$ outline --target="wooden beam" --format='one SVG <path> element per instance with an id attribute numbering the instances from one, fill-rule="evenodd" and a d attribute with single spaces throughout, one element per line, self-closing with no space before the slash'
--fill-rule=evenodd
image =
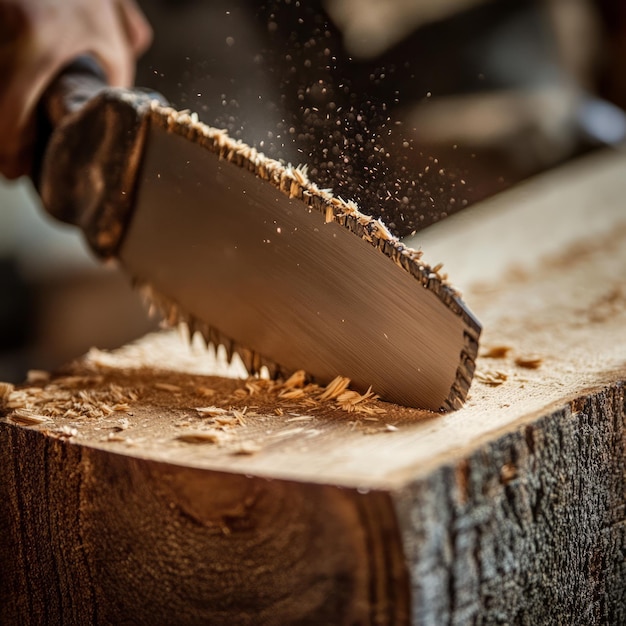
<path id="1" fill-rule="evenodd" d="M 22 388 L 1 388 L 0 457 L 0 623 L 350 624 L 544 623 L 553 618 L 566 623 L 626 623 L 625 415 L 626 341 L 626 229 L 621 201 L 626 195 L 624 156 L 591 157 L 491 202 L 525 218 L 548 193 L 551 206 L 567 205 L 569 213 L 553 223 L 557 232 L 593 195 L 603 198 L 604 227 L 585 237 L 598 224 L 592 223 L 554 249 L 534 255 L 532 240 L 523 252 L 524 263 L 503 264 L 487 282 L 466 278 L 465 297 L 485 327 L 482 353 L 468 405 L 455 413 L 437 415 L 366 399 L 355 404 L 320 398 L 321 390 L 291 382 L 287 387 L 224 377 L 238 372 L 194 342 L 190 348 L 174 333 L 158 333 L 112 353 L 96 351 L 51 377 L 35 373 Z M 478 231 L 488 211 L 479 209 L 471 226 Z"/>

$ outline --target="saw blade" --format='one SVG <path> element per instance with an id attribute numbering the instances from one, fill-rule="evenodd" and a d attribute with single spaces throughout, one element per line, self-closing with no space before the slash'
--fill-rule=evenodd
<path id="1" fill-rule="evenodd" d="M 404 405 L 433 410 L 459 409 L 467 394 L 474 370 L 480 327 L 454 290 L 422 258 L 421 252 L 410 249 L 390 234 L 383 224 L 307 180 L 305 171 L 268 158 L 251 147 L 199 122 L 196 116 L 155 104 L 151 109 L 144 154 L 136 191 L 135 206 L 117 257 L 171 323 L 185 322 L 193 332 L 198 331 L 211 343 L 226 346 L 229 355 L 238 352 L 251 375 L 265 365 L 274 377 L 303 369 L 316 381 L 324 385 L 339 375 L 349 377 L 355 390 L 364 391 L 371 386 L 382 399 Z"/>

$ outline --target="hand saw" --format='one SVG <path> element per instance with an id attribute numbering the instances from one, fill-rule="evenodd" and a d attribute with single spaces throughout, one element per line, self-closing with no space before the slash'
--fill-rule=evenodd
<path id="1" fill-rule="evenodd" d="M 304 168 L 295 168 L 268 158 L 220 130 L 201 124 L 194 114 L 177 111 L 141 91 L 108 88 L 94 63 L 83 59 L 64 72 L 48 90 L 41 102 L 51 129 L 34 174 L 44 207 L 52 216 L 80 227 L 97 256 L 116 259 L 172 324 L 183 322 L 216 346 L 224 345 L 229 355 L 238 353 L 252 376 L 266 366 L 272 377 L 285 376 L 302 368 L 321 385 L 340 375 L 349 377 L 354 390 L 371 389 L 386 401 L 431 410 L 458 409 L 465 400 L 473 374 L 480 327 L 458 295 L 420 255 L 391 235 L 382 223 L 309 181 Z"/>

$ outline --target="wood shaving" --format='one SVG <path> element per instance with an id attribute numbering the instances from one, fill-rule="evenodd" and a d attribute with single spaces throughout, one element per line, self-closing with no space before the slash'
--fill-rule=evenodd
<path id="1" fill-rule="evenodd" d="M 15 389 L 14 385 L 10 383 L 4 382 L 0 382 L 0 407 L 2 407 L 8 402 L 10 397 Z"/>
<path id="2" fill-rule="evenodd" d="M 260 391 L 260 387 L 253 382 L 251 381 L 246 381 L 245 386 L 246 389 L 251 396 L 259 392 Z"/>
<path id="3" fill-rule="evenodd" d="M 374 406 L 360 404 L 354 408 L 354 412 L 370 416 L 385 414 L 387 412 L 385 408 Z"/>
<path id="4" fill-rule="evenodd" d="M 9 415 L 9 420 L 17 424 L 29 426 L 32 425 L 38 425 L 50 422 L 52 420 L 47 416 L 30 413 L 29 411 L 18 409 Z"/>
<path id="5" fill-rule="evenodd" d="M 87 384 L 84 388 L 76 387 L 76 379 L 67 377 L 51 381 L 42 387 L 31 387 L 12 391 L 4 401 L 5 408 L 14 410 L 21 409 L 31 414 L 41 415 L 47 418 L 63 417 L 68 418 L 102 418 L 111 415 L 117 411 L 129 411 L 132 402 L 136 401 L 139 396 L 135 391 L 128 389 L 122 389 L 119 385 L 111 384 L 99 389 Z"/>
<path id="6" fill-rule="evenodd" d="M 286 421 L 287 423 L 294 422 L 302 422 L 309 421 L 315 419 L 315 417 L 313 416 L 306 415 L 304 416 L 295 416 L 287 419 Z"/>
<path id="7" fill-rule="evenodd" d="M 196 392 L 197 393 L 202 396 L 208 397 L 212 397 L 216 394 L 216 390 L 203 386 L 199 386 L 195 388 Z"/>
<path id="8" fill-rule="evenodd" d="M 246 414 L 247 407 L 243 407 L 245 408 L 241 411 L 235 410 L 237 409 L 232 409 L 232 412 L 234 417 L 240 425 L 245 426 L 246 422 L 244 418 L 245 412 Z"/>
<path id="9" fill-rule="evenodd" d="M 232 452 L 233 455 L 246 456 L 252 455 L 257 453 L 263 448 L 252 441 L 244 441 L 239 444 Z"/>
<path id="10" fill-rule="evenodd" d="M 200 431 L 198 432 L 191 432 L 182 434 L 176 437 L 176 439 L 186 443 L 201 444 L 217 444 L 223 441 L 223 434 L 218 431 Z"/>
<path id="11" fill-rule="evenodd" d="M 505 372 L 494 370 L 495 371 L 476 372 L 475 375 L 476 380 L 480 382 L 489 386 L 497 386 L 501 385 L 508 380 L 508 376 Z"/>
<path id="12" fill-rule="evenodd" d="M 350 379 L 346 377 L 338 376 L 330 382 L 319 396 L 320 401 L 334 400 L 338 398 L 348 387 L 350 383 Z"/>
<path id="13" fill-rule="evenodd" d="M 282 401 L 288 402 L 295 401 L 301 407 L 309 411 L 315 410 L 324 403 L 332 403 L 338 408 L 347 412 L 357 412 L 370 415 L 385 413 L 385 409 L 379 406 L 372 406 L 371 402 L 376 401 L 380 398 L 370 388 L 363 394 L 349 389 L 350 379 L 346 377 L 338 376 L 324 387 L 307 382 L 309 376 L 302 370 L 298 370 L 282 383 L 271 380 L 250 378 L 244 384 L 245 389 L 240 389 L 231 394 L 234 398 L 241 399 L 245 396 L 255 395 L 260 396 L 269 395 Z M 281 416 L 285 413 L 282 407 L 277 407 L 272 410 L 277 416 Z"/>
<path id="14" fill-rule="evenodd" d="M 384 409 L 376 409 L 372 407 L 363 407 L 362 404 L 368 400 L 374 400 L 378 399 L 378 396 L 372 392 L 371 385 L 365 394 L 359 394 L 358 392 L 350 390 L 343 391 L 336 399 L 337 404 L 344 410 L 348 412 L 363 412 L 370 414 L 377 412 L 377 410 L 384 413 Z"/>
<path id="15" fill-rule="evenodd" d="M 481 352 L 480 356 L 484 358 L 503 359 L 507 357 L 509 353 L 512 349 L 512 347 L 508 345 L 493 345 L 495 346 L 488 347 L 483 351 Z"/>
<path id="16" fill-rule="evenodd" d="M 372 415 L 385 413 L 385 408 L 378 406 L 372 406 L 371 402 L 377 401 L 379 397 L 370 388 L 363 394 L 349 389 L 350 379 L 346 377 L 338 376 L 323 388 L 318 385 L 307 382 L 308 377 L 304 371 L 297 371 L 282 384 L 269 380 L 251 379 L 256 394 L 271 394 L 283 401 L 296 401 L 300 406 L 308 411 L 315 410 L 324 403 L 332 403 L 338 408 L 347 412 L 355 412 Z M 273 412 L 281 417 L 284 413 L 282 407 L 276 407 Z"/>
<path id="17" fill-rule="evenodd" d="M 283 389 L 302 388 L 306 381 L 307 376 L 305 370 L 298 370 L 291 375 L 282 385 Z"/>
<path id="18" fill-rule="evenodd" d="M 221 426 L 232 426 L 236 425 L 240 423 L 235 416 L 229 415 L 222 416 L 217 416 L 213 418 L 212 423 Z"/>
<path id="19" fill-rule="evenodd" d="M 182 392 L 182 388 L 176 385 L 164 382 L 158 382 L 153 385 L 157 389 L 174 393 Z"/>
<path id="20" fill-rule="evenodd" d="M 304 397 L 305 393 L 302 388 L 291 388 L 283 390 L 279 393 L 279 397 L 288 400 L 296 399 Z"/>
<path id="21" fill-rule="evenodd" d="M 339 411 L 359 414 L 377 420 L 377 415 L 385 412 L 371 388 L 362 393 L 349 388 L 350 379 L 338 376 L 325 386 L 311 383 L 305 371 L 297 371 L 284 381 L 261 378 L 236 379 L 212 382 L 205 386 L 199 378 L 172 375 L 171 381 L 159 369 L 145 377 L 108 374 L 109 366 L 92 366 L 93 374 L 77 375 L 65 374 L 30 387 L 17 388 L 5 382 L 0 387 L 4 404 L 13 410 L 14 422 L 24 426 L 44 426 L 52 420 L 72 420 L 55 423 L 49 436 L 70 439 L 77 436 L 90 437 L 96 431 L 107 431 L 98 435 L 98 441 L 131 445 L 131 440 L 123 431 L 131 427 L 129 419 L 120 415 L 132 416 L 135 402 L 141 397 L 142 402 L 137 408 L 139 416 L 148 405 L 166 417 L 175 404 L 187 413 L 172 416 L 170 437 L 182 442 L 219 445 L 226 454 L 254 454 L 258 447 L 252 445 L 268 436 L 276 441 L 285 438 L 313 438 L 323 433 L 320 429 L 307 427 L 315 420 Z M 272 422 L 272 413 L 282 419 L 268 432 L 262 424 Z M 150 426 L 141 419 L 139 424 L 133 424 L 134 429 Z M 133 438 L 132 445 L 140 445 L 141 439 Z M 210 403 L 204 405 L 201 399 L 211 397 Z M 87 424 L 93 418 L 95 423 Z"/>
<path id="22" fill-rule="evenodd" d="M 543 357 L 536 355 L 530 355 L 528 356 L 520 356 L 514 359 L 515 364 L 520 367 L 527 369 L 537 369 L 541 366 L 543 362 Z"/>
<path id="23" fill-rule="evenodd" d="M 29 404 L 29 398 L 30 394 L 22 390 L 17 390 L 12 392 L 11 392 L 5 400 L 4 403 L 5 408 L 10 409 L 28 408 Z"/>
<path id="24" fill-rule="evenodd" d="M 111 433 L 106 437 L 106 441 L 113 442 L 126 442 L 129 440 L 124 436 L 120 435 L 116 433 Z"/>
<path id="25" fill-rule="evenodd" d="M 195 409 L 201 416 L 208 416 L 212 417 L 215 416 L 224 415 L 228 413 L 225 409 L 214 406 L 207 406 L 205 407 L 199 407 Z"/>

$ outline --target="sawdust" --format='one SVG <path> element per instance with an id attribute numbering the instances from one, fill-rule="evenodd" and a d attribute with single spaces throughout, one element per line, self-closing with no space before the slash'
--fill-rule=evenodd
<path id="1" fill-rule="evenodd" d="M 120 443 L 135 446 L 144 442 L 140 431 L 149 425 L 144 418 L 139 422 L 135 417 L 136 408 L 148 409 L 152 413 L 177 415 L 167 427 L 180 430 L 167 436 L 183 444 L 222 446 L 231 454 L 241 456 L 254 455 L 264 447 L 258 442 L 261 431 L 269 441 L 297 436 L 314 437 L 321 432 L 309 426 L 323 415 L 357 414 L 365 416 L 382 415 L 386 410 L 371 389 L 362 394 L 349 388 L 350 380 L 340 376 L 324 387 L 309 382 L 304 371 L 297 371 L 285 381 L 258 379 L 228 379 L 178 375 L 146 369 L 112 375 L 107 366 L 101 366 L 89 375 L 37 376 L 36 383 L 17 388 L 9 383 L 0 383 L 0 412 L 8 421 L 26 427 L 40 428 L 50 436 L 75 440 L 96 435 L 101 442 Z M 208 395 L 213 400 L 211 405 L 202 404 Z M 171 382 L 162 380 L 167 375 Z"/>
<path id="2" fill-rule="evenodd" d="M 63 377 L 40 379 L 40 384 L 11 389 L 4 392 L 1 409 L 11 411 L 10 416 L 21 416 L 23 420 L 27 414 L 36 414 L 45 419 L 58 417 L 69 418 L 101 418 L 119 412 L 126 412 L 138 398 L 137 390 L 124 388 L 117 384 L 111 383 L 102 387 L 102 377 L 98 376 Z"/>

